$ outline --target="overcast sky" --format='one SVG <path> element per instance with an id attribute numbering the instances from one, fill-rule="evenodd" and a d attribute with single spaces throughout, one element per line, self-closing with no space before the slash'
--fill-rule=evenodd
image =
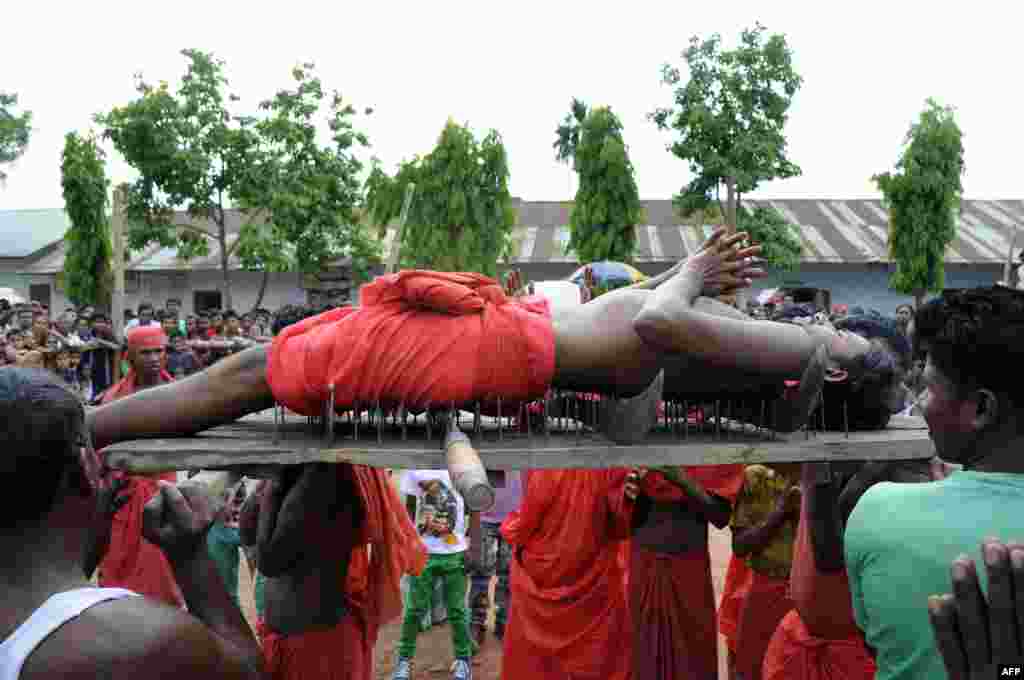
<path id="1" fill-rule="evenodd" d="M 802 167 L 804 176 L 764 185 L 756 196 L 862 198 L 878 195 L 869 176 L 893 166 L 905 133 L 929 96 L 957 108 L 966 148 L 965 195 L 976 198 L 1024 198 L 1018 165 L 1024 153 L 1020 124 L 1024 103 L 1018 70 L 1024 3 L 977 1 L 945 10 L 940 3 L 905 0 L 850 3 L 772 2 L 624 2 L 608 4 L 570 0 L 539 2 L 334 2 L 237 3 L 224 0 L 162 4 L 116 2 L 80 3 L 23 0 L 5 3 L 3 39 L 0 43 L 0 90 L 16 92 L 34 115 L 35 132 L 26 155 L 6 171 L 11 176 L 0 192 L 0 209 L 62 207 L 59 160 L 66 131 L 89 129 L 92 114 L 133 99 L 133 73 L 142 72 L 149 81 L 176 81 L 184 72 L 183 47 L 211 50 L 226 61 L 232 88 L 249 108 L 289 82 L 292 65 L 313 60 L 327 88 L 337 88 L 359 109 L 371 105 L 376 111 L 364 124 L 376 154 L 390 171 L 401 159 L 430 151 L 449 115 L 479 131 L 498 129 L 510 156 L 512 194 L 530 200 L 571 198 L 576 185 L 567 168 L 553 160 L 554 131 L 573 97 L 611 106 L 622 119 L 642 198 L 668 198 L 688 180 L 687 166 L 664 149 L 670 138 L 645 119 L 648 112 L 670 102 L 670 90 L 660 84 L 660 66 L 667 61 L 678 64 L 689 35 L 719 32 L 731 46 L 742 28 L 758 20 L 789 38 L 804 85 L 794 102 L 787 130 L 791 159 Z M 114 157 L 107 169 L 115 182 L 131 179 L 131 169 Z"/>

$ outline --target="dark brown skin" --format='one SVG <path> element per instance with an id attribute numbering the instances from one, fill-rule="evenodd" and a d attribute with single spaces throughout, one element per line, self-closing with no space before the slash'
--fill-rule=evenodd
<path id="1" fill-rule="evenodd" d="M 345 615 L 344 585 L 362 511 L 351 483 L 340 477 L 337 466 L 314 464 L 284 471 L 281 478 L 266 483 L 247 500 L 242 512 L 240 531 L 243 545 L 254 545 L 256 566 L 265 577 L 266 623 L 275 632 L 286 635 L 335 627 Z"/>
<path id="2" fill-rule="evenodd" d="M 796 326 L 771 322 L 756 322 L 707 313 L 693 304 L 700 295 L 712 297 L 740 289 L 765 272 L 756 267 L 759 247 L 739 248 L 746 235 L 742 233 L 723 239 L 720 233 L 710 239 L 701 252 L 648 285 L 662 284 L 651 291 L 641 286 L 614 291 L 554 318 L 556 364 L 553 386 L 562 389 L 603 392 L 627 397 L 642 393 L 669 358 L 710 366 L 716 370 L 693 376 L 693 389 L 709 388 L 758 372 L 766 381 L 801 376 L 819 346 L 829 344 L 831 359 L 851 369 L 868 345 L 857 336 L 821 329 L 813 336 Z M 274 401 L 266 377 L 266 347 L 255 347 L 236 354 L 187 379 L 138 394 L 89 412 L 96 447 L 142 437 L 192 434 L 271 407 Z"/>
<path id="3" fill-rule="evenodd" d="M 733 551 L 736 556 L 742 558 L 750 554 L 757 553 L 765 549 L 776 536 L 781 528 L 789 521 L 795 521 L 799 518 L 800 504 L 800 490 L 798 485 L 794 485 L 778 497 L 776 505 L 772 511 L 761 524 L 751 527 L 735 527 L 733 531 L 732 544 Z M 798 466 L 791 464 L 771 466 L 791 478 L 796 476 Z"/>
<path id="4" fill-rule="evenodd" d="M 981 590 L 974 561 L 965 555 L 958 558 L 951 565 L 952 594 L 929 597 L 929 613 L 938 649 L 943 658 L 949 680 L 978 680 L 998 677 L 996 666 L 1000 664 L 1020 664 L 1024 656 L 1024 582 L 1024 543 L 1014 542 L 1005 544 L 991 537 L 982 543 L 988 577 L 988 597 Z"/>
<path id="5" fill-rule="evenodd" d="M 144 530 L 148 539 L 156 541 L 166 553 L 191 610 L 190 614 L 144 598 L 129 598 L 98 604 L 59 628 L 30 655 L 19 677 L 23 680 L 91 679 L 98 678 L 136 680 L 143 675 L 148 678 L 253 679 L 262 677 L 262 655 L 252 633 L 216 575 L 216 568 L 205 548 L 205 533 L 213 516 L 206 501 L 189 493 L 186 499 L 173 488 L 155 499 L 156 512 L 147 512 Z M 57 495 L 58 502 L 39 526 L 0 537 L 0 548 L 6 556 L 0 567 L 0 639 L 5 639 L 53 594 L 90 585 L 82 573 L 81 560 L 97 501 L 76 478 L 83 473 L 71 468 Z"/>

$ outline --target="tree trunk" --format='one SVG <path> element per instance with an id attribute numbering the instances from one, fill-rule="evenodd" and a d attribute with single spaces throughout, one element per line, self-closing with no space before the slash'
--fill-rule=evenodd
<path id="1" fill-rule="evenodd" d="M 736 232 L 737 228 L 737 200 L 736 183 L 735 178 L 730 177 L 726 178 L 727 200 L 726 207 L 727 211 L 726 220 L 727 234 L 732 234 Z"/>
<path id="2" fill-rule="evenodd" d="M 257 299 L 252 309 L 253 312 L 260 308 L 265 294 L 269 279 L 269 270 L 264 269 L 261 283 Z"/>
<path id="3" fill-rule="evenodd" d="M 231 277 L 225 227 L 222 226 L 220 232 L 220 250 L 222 277 L 222 307 L 224 310 L 233 309 L 233 304 L 231 286 Z"/>

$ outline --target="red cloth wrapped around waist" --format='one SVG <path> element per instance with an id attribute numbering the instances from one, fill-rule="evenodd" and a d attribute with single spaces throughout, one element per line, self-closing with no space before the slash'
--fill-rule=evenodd
<path id="1" fill-rule="evenodd" d="M 478 274 L 405 271 L 398 274 L 380 277 L 361 289 L 361 306 L 339 308 L 305 320 L 282 331 L 273 342 L 268 365 L 268 381 L 276 399 L 292 410 L 305 415 L 319 415 L 328 394 L 328 385 L 335 384 L 335 402 L 339 406 L 380 401 L 386 405 L 427 406 L 501 398 L 510 402 L 537 399 L 547 391 L 554 373 L 554 334 L 546 301 L 542 299 L 507 299 L 496 281 Z"/>
<path id="2" fill-rule="evenodd" d="M 348 614 L 332 629 L 310 631 L 295 635 L 283 636 L 266 629 L 262 638 L 264 658 L 268 677 L 274 680 L 303 680 L 309 678 L 321 678 L 325 680 L 372 680 L 373 650 L 371 642 L 366 635 L 365 626 L 352 614 Z"/>
<path id="3" fill-rule="evenodd" d="M 875 676 L 876 665 L 860 635 L 853 635 L 840 639 L 825 639 L 813 636 L 804 624 L 798 612 L 794 610 L 786 615 L 774 633 L 765 656 L 762 673 L 763 680 L 869 680 Z"/>

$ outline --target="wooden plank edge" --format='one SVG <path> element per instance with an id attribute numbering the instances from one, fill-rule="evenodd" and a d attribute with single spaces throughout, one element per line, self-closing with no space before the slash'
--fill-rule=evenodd
<path id="1" fill-rule="evenodd" d="M 797 462 L 930 459 L 934 454 L 934 447 L 927 435 L 897 439 L 874 440 L 818 437 L 803 441 L 751 443 L 747 442 L 718 442 L 692 446 L 621 446 L 609 445 L 548 449 L 540 448 L 479 451 L 487 469 L 506 470 L 577 468 L 598 469 L 616 467 L 670 465 L 711 465 Z M 197 444 L 191 451 L 169 453 L 109 452 L 107 461 L 112 467 L 143 474 L 175 470 L 252 468 L 320 462 L 337 463 L 345 462 L 383 468 L 410 469 L 439 469 L 445 466 L 445 452 L 433 450 L 347 448 L 294 450 L 270 446 L 249 446 L 246 453 L 226 454 L 222 450 Z"/>

